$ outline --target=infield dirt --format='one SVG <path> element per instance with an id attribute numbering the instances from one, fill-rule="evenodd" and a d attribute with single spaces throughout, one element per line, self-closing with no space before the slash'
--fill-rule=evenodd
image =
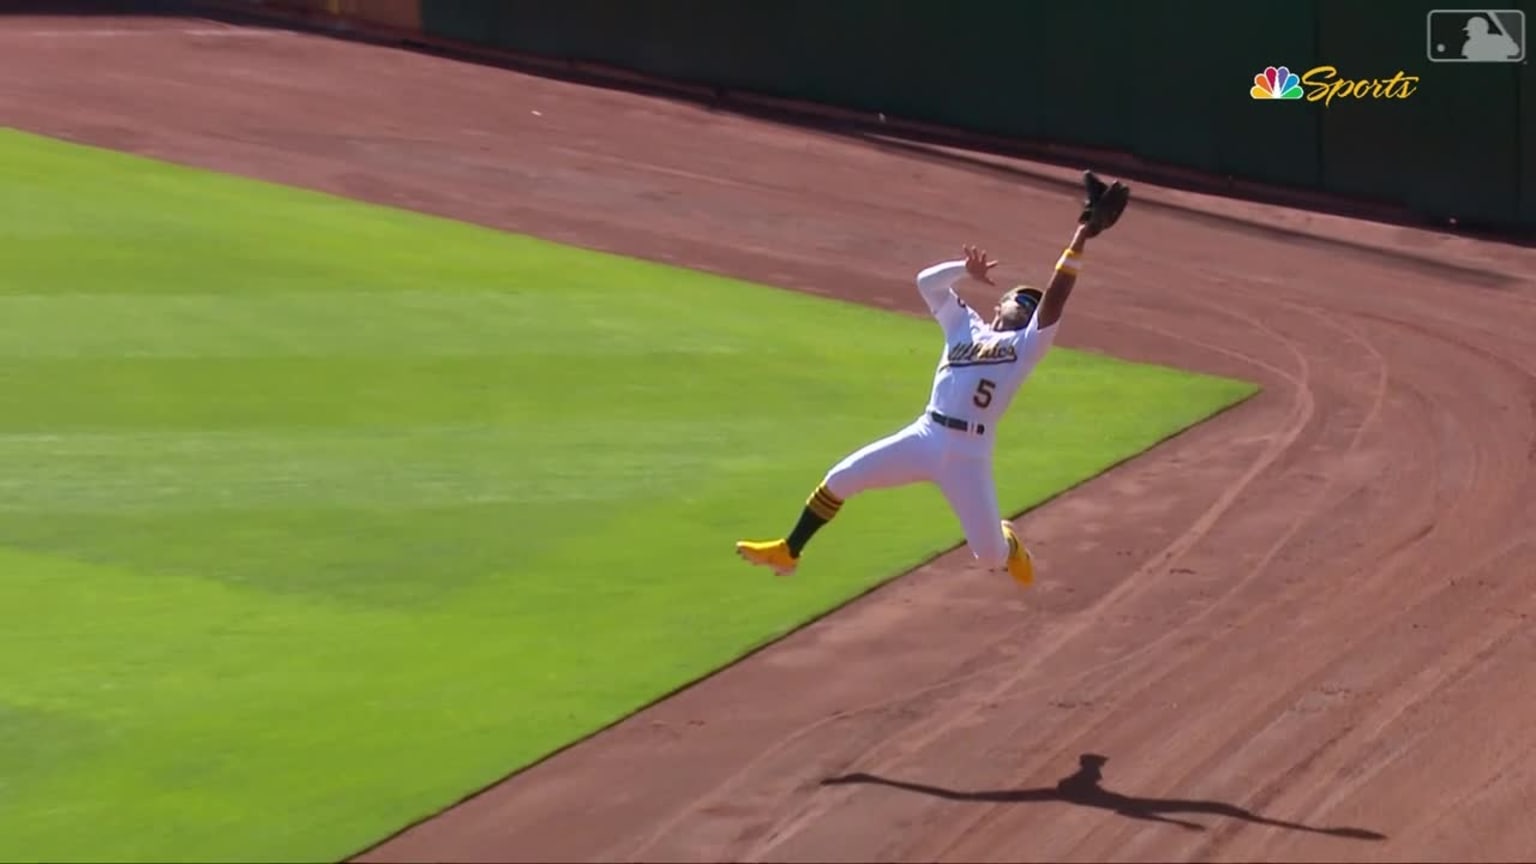
<path id="1" fill-rule="evenodd" d="M 756 655 L 363 853 L 360 860 L 1521 860 L 1536 851 L 1536 731 L 1533 465 L 1536 443 L 1536 251 L 1174 192 L 1140 184 L 1124 221 L 1091 251 L 1060 344 L 1262 382 L 1263 394 L 1017 520 L 1040 571 L 1034 591 L 966 569 L 963 550 L 938 559 Z M 972 241 L 995 253 L 1004 279 L 1041 277 L 1055 259 L 1076 217 L 1076 171 L 790 127 L 663 99 L 567 83 L 395 49 L 198 19 L 13 16 L 0 20 L 0 114 L 13 127 L 923 315 L 910 275 Z M 754 579 L 722 540 L 722 568 Z"/>

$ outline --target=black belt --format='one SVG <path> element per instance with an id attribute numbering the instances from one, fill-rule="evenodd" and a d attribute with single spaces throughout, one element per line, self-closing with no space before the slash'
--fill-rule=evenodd
<path id="1" fill-rule="evenodd" d="M 973 424 L 959 419 L 946 416 L 936 411 L 930 411 L 929 416 L 936 422 L 945 427 L 965 432 L 971 431 Z M 975 434 L 980 435 L 985 434 L 986 428 L 984 424 L 976 423 L 974 427 Z"/>

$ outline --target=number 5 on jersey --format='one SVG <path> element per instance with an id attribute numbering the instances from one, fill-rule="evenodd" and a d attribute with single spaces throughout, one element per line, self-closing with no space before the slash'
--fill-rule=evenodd
<path id="1" fill-rule="evenodd" d="M 978 382 L 975 394 L 973 396 L 973 403 L 979 407 L 984 409 L 988 407 L 993 399 L 993 391 L 996 385 L 993 381 L 986 379 L 982 379 Z"/>

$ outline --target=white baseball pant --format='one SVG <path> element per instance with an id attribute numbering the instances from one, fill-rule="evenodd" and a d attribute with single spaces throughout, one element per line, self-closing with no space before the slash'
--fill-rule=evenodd
<path id="1" fill-rule="evenodd" d="M 992 469 L 992 452 L 974 440 L 965 440 L 966 433 L 939 426 L 925 415 L 905 428 L 854 451 L 831 468 L 822 481 L 829 491 L 844 501 L 864 491 L 927 482 L 937 485 L 961 524 L 972 555 L 981 566 L 991 569 L 1005 567 L 1010 549 L 1002 528 Z"/>

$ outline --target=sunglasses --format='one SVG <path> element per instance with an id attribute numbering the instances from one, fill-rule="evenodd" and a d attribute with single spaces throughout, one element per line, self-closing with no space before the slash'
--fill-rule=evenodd
<path id="1" fill-rule="evenodd" d="M 1037 306 L 1039 302 L 1038 298 L 1034 294 L 1025 293 L 1021 291 L 1009 295 L 1011 299 L 1016 302 L 1027 311 L 1032 312 Z"/>

